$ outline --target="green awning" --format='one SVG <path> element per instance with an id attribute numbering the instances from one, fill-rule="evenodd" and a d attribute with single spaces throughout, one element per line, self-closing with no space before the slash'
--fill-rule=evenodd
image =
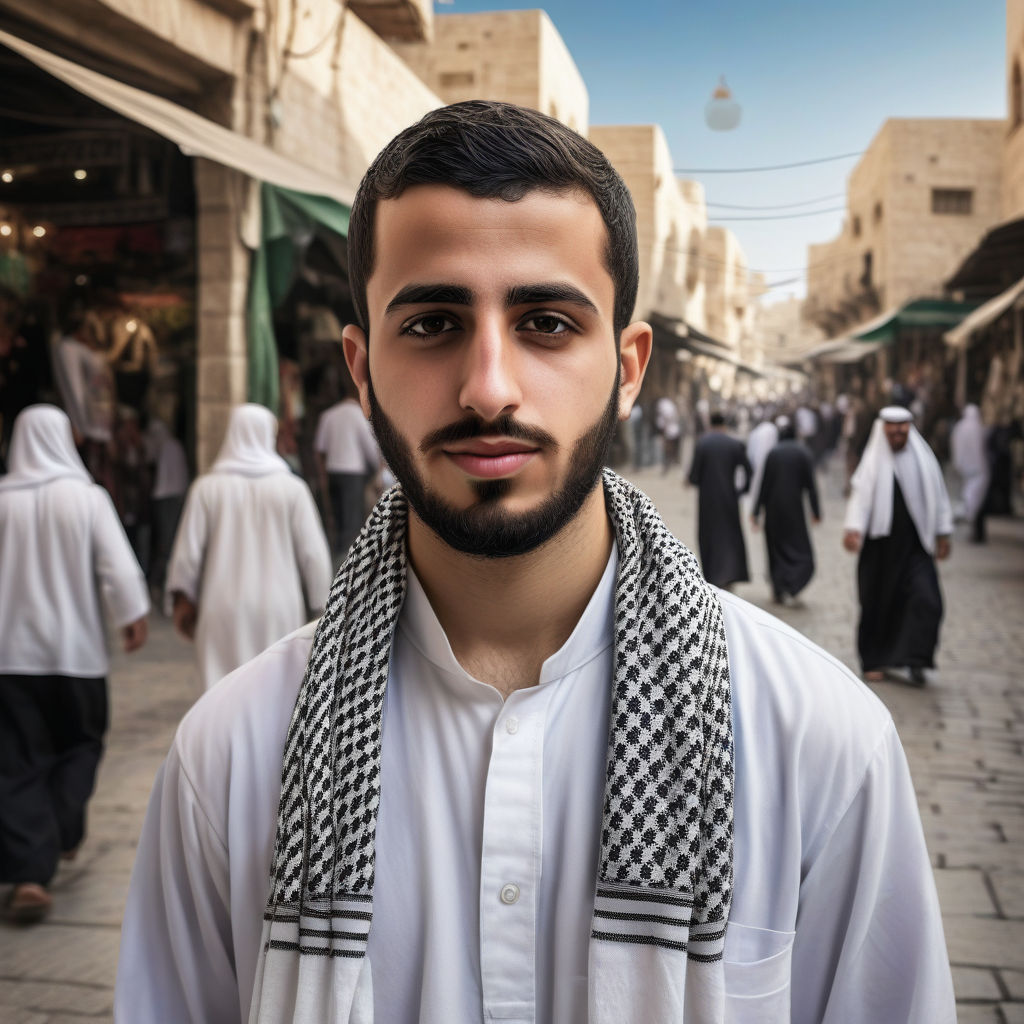
<path id="1" fill-rule="evenodd" d="M 263 182 L 261 186 L 261 242 L 253 255 L 248 300 L 248 400 L 278 411 L 279 387 L 277 346 L 273 328 L 273 311 L 286 297 L 296 271 L 298 250 L 303 239 L 309 240 L 318 227 L 325 227 L 343 237 L 347 236 L 350 209 L 335 199 L 291 190 Z"/>
<path id="2" fill-rule="evenodd" d="M 857 341 L 891 343 L 903 329 L 930 328 L 945 331 L 960 323 L 979 303 L 973 302 L 958 302 L 950 300 L 925 298 L 912 301 L 873 320 L 858 330 L 851 331 L 850 338 Z"/>

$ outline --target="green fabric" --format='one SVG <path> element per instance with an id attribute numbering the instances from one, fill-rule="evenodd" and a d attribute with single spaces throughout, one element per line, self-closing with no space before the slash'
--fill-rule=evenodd
<path id="1" fill-rule="evenodd" d="M 317 228 L 326 228 L 346 238 L 349 224 L 349 208 L 332 199 L 261 183 L 261 242 L 252 259 L 248 303 L 248 401 L 266 406 L 277 414 L 279 401 L 279 384 L 277 346 L 273 326 L 273 312 L 286 298 L 299 262 L 300 248 L 311 239 Z"/>
<path id="2" fill-rule="evenodd" d="M 978 304 L 939 299 L 921 299 L 909 302 L 903 306 L 884 322 L 869 330 L 852 333 L 852 338 L 857 341 L 872 341 L 887 344 L 893 341 L 902 330 L 910 328 L 931 328 L 947 330 L 961 322 Z"/>

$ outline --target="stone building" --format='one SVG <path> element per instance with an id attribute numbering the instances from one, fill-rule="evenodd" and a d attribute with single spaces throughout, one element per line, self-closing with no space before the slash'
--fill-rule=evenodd
<path id="1" fill-rule="evenodd" d="M 1008 118 L 1003 156 L 1003 219 L 1008 220 L 1024 216 L 1024 0 L 1007 0 L 1006 37 L 1007 102 Z"/>
<path id="2" fill-rule="evenodd" d="M 0 0 L 0 28 L 20 40 L 176 105 L 294 162 L 296 182 L 312 172 L 331 182 L 331 195 L 349 196 L 371 158 L 394 133 L 442 102 L 394 52 L 389 40 L 429 40 L 433 18 L 430 0 L 350 0 L 345 4 L 311 0 L 52 0 L 44 5 L 26 0 Z M 258 193 L 250 176 L 213 159 L 189 159 L 190 188 L 195 190 L 189 244 L 194 244 L 194 304 L 191 327 L 194 337 L 194 443 L 198 468 L 207 466 L 218 447 L 230 406 L 246 399 L 249 368 L 247 301 L 254 247 L 258 246 Z M 4 49 L 6 86 L 17 80 L 26 92 L 49 88 L 49 76 Z M 83 198 L 75 217 L 94 220 L 113 210 L 121 220 L 130 215 L 126 202 L 99 204 L 89 211 Z M 60 144 L 67 148 L 76 125 L 62 123 Z M 62 109 L 33 115 L 59 122 Z M 106 124 L 118 125 L 111 114 L 97 109 Z M 139 128 L 130 125 L 121 132 L 135 138 Z M 184 159 L 171 146 L 167 161 Z M 23 177 L 11 170 L 12 188 Z M 7 196 L 0 192 L 0 215 Z"/>
<path id="3" fill-rule="evenodd" d="M 589 100 L 585 83 L 569 51 L 547 14 L 542 9 L 443 15 L 434 19 L 432 38 L 413 42 L 395 42 L 395 49 L 425 84 L 447 104 L 477 98 L 514 103 L 546 113 L 586 136 L 588 128 Z"/>
<path id="4" fill-rule="evenodd" d="M 1002 155 L 1004 122 L 993 119 L 890 119 L 885 122 L 852 172 L 847 187 L 847 215 L 840 235 L 830 242 L 809 246 L 806 318 L 831 336 L 844 333 L 883 311 L 920 297 L 941 294 L 944 281 L 986 230 L 1000 218 L 1002 210 Z"/>

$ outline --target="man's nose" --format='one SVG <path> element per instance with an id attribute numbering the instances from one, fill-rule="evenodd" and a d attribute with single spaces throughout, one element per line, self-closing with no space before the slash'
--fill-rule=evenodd
<path id="1" fill-rule="evenodd" d="M 517 358 L 513 341 L 507 337 L 505 325 L 500 317 L 480 317 L 465 345 L 459 401 L 464 410 L 473 412 L 485 421 L 491 421 L 504 414 L 511 414 L 521 405 L 522 397 L 517 371 Z"/>

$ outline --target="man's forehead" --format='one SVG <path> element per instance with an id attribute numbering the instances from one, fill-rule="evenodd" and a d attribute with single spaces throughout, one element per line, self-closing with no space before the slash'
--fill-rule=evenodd
<path id="1" fill-rule="evenodd" d="M 572 280 L 600 306 L 605 292 L 610 303 L 614 286 L 607 265 L 607 233 L 596 202 L 578 190 L 533 190 L 515 201 L 476 197 L 447 185 L 416 185 L 395 198 L 379 202 L 376 213 L 374 259 L 368 287 L 377 293 L 375 299 L 391 305 L 398 290 L 412 283 L 448 282 L 482 294 L 485 284 L 502 291 L 542 281 Z"/>

